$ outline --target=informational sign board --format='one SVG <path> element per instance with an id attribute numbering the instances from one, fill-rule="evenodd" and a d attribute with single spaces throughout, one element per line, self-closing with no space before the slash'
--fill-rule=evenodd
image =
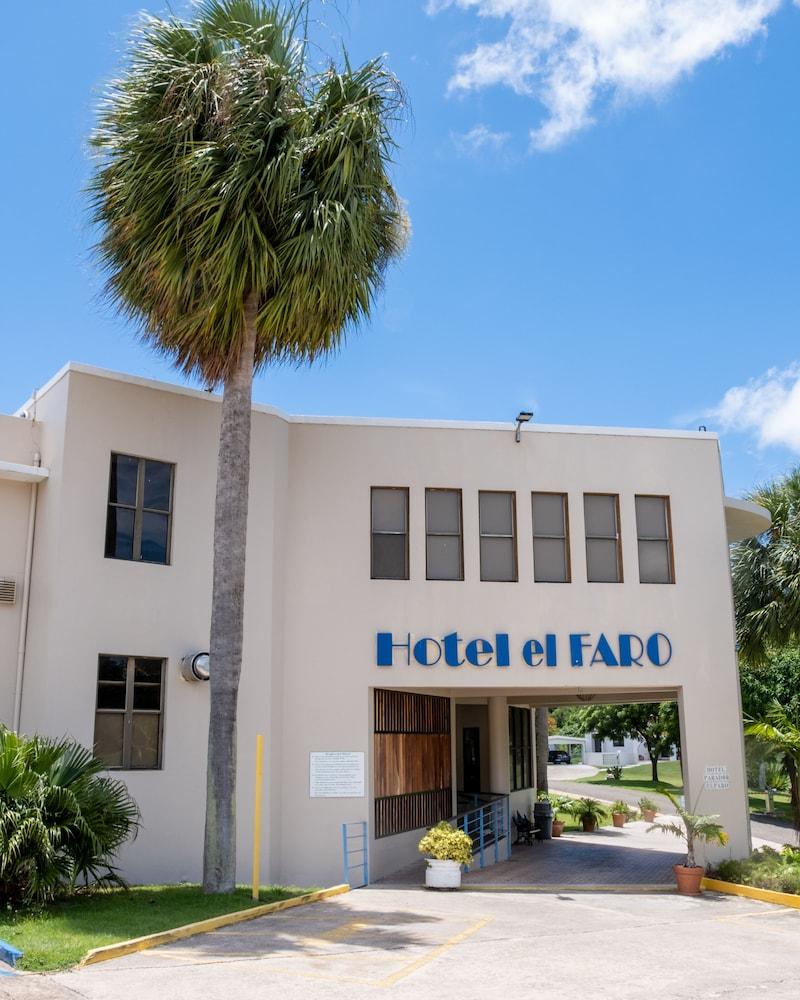
<path id="1" fill-rule="evenodd" d="M 724 790 L 730 787 L 729 777 L 727 765 L 706 765 L 704 773 L 704 788 L 711 790 Z"/>
<path id="2" fill-rule="evenodd" d="M 310 797 L 353 798 L 363 798 L 365 794 L 364 777 L 364 752 L 331 751 L 310 752 Z"/>

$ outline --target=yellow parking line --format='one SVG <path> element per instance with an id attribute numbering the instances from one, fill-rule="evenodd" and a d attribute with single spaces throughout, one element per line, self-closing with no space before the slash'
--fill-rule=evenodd
<path id="1" fill-rule="evenodd" d="M 491 916 L 477 921 L 469 927 L 450 938 L 441 945 L 432 949 L 426 954 L 402 968 L 396 973 L 376 983 L 379 987 L 391 987 L 401 980 L 442 955 L 451 948 L 467 939 L 492 921 Z"/>

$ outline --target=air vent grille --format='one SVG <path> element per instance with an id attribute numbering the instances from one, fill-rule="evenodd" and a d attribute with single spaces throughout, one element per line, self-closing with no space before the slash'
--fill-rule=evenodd
<path id="1" fill-rule="evenodd" d="M 0 604 L 13 605 L 16 599 L 16 582 L 13 578 L 0 577 Z"/>

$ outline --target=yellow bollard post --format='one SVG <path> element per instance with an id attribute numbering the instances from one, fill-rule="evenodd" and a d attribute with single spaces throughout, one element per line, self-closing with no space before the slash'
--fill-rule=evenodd
<path id="1" fill-rule="evenodd" d="M 255 778 L 253 824 L 252 890 L 252 900 L 259 900 L 260 878 L 261 806 L 263 771 L 263 735 L 258 734 L 256 738 L 256 755 Z"/>

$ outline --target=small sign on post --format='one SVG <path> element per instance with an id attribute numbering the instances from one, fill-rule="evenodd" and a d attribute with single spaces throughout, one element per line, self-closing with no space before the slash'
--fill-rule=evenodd
<path id="1" fill-rule="evenodd" d="M 327 752 L 310 752 L 309 781 L 310 797 L 351 798 L 363 798 L 365 794 L 364 781 L 364 752 L 328 751 Z"/>
<path id="2" fill-rule="evenodd" d="M 727 790 L 730 786 L 729 776 L 727 765 L 706 765 L 704 773 L 704 788 L 710 790 Z"/>

